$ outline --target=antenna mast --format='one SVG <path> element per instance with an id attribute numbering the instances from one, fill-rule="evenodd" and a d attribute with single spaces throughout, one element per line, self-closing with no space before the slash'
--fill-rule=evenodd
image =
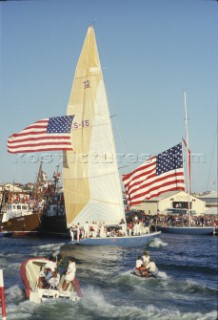
<path id="1" fill-rule="evenodd" d="M 188 193 L 190 196 L 191 190 L 191 169 L 190 171 L 191 163 L 190 158 L 191 156 L 189 146 L 188 128 L 188 121 L 187 110 L 186 95 L 186 91 L 184 91 L 184 102 L 185 120 L 185 129 L 186 141 L 187 159 L 187 166 L 188 184 Z"/>

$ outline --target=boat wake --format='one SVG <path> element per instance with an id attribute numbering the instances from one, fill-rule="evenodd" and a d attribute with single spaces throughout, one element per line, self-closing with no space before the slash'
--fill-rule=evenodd
<path id="1" fill-rule="evenodd" d="M 37 256 L 40 252 L 41 256 L 43 253 L 46 254 L 51 254 L 51 252 L 57 252 L 57 250 L 61 248 L 64 244 L 65 243 L 52 243 L 50 244 L 46 244 L 40 245 L 36 247 L 36 254 Z"/>
<path id="2" fill-rule="evenodd" d="M 14 285 L 5 290 L 6 299 L 6 303 L 8 301 L 13 304 L 14 303 L 15 303 L 19 302 L 24 301 L 25 297 L 25 295 L 23 291 L 19 285 Z"/>
<path id="3" fill-rule="evenodd" d="M 87 319 L 100 319 L 99 316 L 110 319 L 112 314 L 114 319 L 133 319 L 148 320 L 152 319 L 167 320 L 172 319 L 177 320 L 184 319 L 213 320 L 217 319 L 217 314 L 216 310 L 204 313 L 191 311 L 181 313 L 176 306 L 161 307 L 157 302 L 160 286 L 166 286 L 164 297 L 167 306 L 168 299 L 170 299 L 172 292 L 168 295 L 168 285 L 172 285 L 174 281 L 168 278 L 169 283 L 164 281 L 166 274 L 163 273 L 159 282 L 158 279 L 142 279 L 134 278 L 131 274 L 131 270 L 121 273 L 113 283 L 116 290 L 119 290 L 121 281 L 128 277 L 126 284 L 130 285 L 132 291 L 138 300 L 139 303 L 136 307 L 133 300 L 132 304 L 121 297 L 123 296 L 112 298 L 108 296 L 108 292 L 100 287 L 92 285 L 83 288 L 83 298 L 77 303 L 73 305 L 68 301 L 62 300 L 61 302 L 53 301 L 47 301 L 39 305 L 32 304 L 30 301 L 24 301 L 25 297 L 24 293 L 19 286 L 13 286 L 6 290 L 7 301 L 11 301 L 7 305 L 7 315 L 11 320 L 20 319 L 37 319 L 37 314 L 40 315 L 44 314 L 48 315 L 48 319 L 57 319 L 60 315 L 60 307 L 62 319 L 79 319 L 80 312 L 87 314 Z M 180 300 L 182 294 L 184 294 L 189 287 L 188 293 L 198 284 L 186 282 L 184 287 L 184 291 L 178 295 L 174 292 L 174 299 Z M 127 292 L 124 295 L 130 290 L 126 287 Z"/>
<path id="4" fill-rule="evenodd" d="M 155 238 L 149 245 L 149 247 L 154 248 L 158 248 L 163 247 L 168 245 L 167 243 L 163 241 L 159 238 Z"/>

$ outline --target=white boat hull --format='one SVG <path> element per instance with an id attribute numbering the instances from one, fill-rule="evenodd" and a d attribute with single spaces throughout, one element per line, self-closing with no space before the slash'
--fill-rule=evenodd
<path id="1" fill-rule="evenodd" d="M 157 229 L 164 233 L 178 234 L 195 235 L 213 235 L 214 233 L 214 227 L 167 227 L 157 226 Z"/>
<path id="2" fill-rule="evenodd" d="M 31 291 L 30 294 L 29 299 L 31 302 L 39 304 L 40 303 L 49 300 L 64 299 L 73 301 L 77 301 L 81 299 L 81 298 L 76 292 L 72 291 L 71 292 L 67 291 L 63 291 L 48 289 L 41 289 L 39 288 L 34 291 Z"/>

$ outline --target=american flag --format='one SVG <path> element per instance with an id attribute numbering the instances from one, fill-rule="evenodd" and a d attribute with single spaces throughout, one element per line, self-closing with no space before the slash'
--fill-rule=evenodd
<path id="1" fill-rule="evenodd" d="M 130 206 L 141 203 L 144 200 L 148 200 L 161 194 L 168 191 L 181 190 L 185 191 L 184 174 L 183 164 L 182 147 L 182 142 L 164 152 L 150 158 L 142 165 L 132 172 L 123 176 L 123 181 L 126 191 L 127 199 L 129 207 Z"/>
<path id="2" fill-rule="evenodd" d="M 72 115 L 70 116 L 66 116 L 54 117 L 42 119 L 25 128 L 24 130 L 19 133 L 14 134 L 8 138 L 7 146 L 10 153 L 18 153 L 37 152 L 42 151 L 65 150 L 72 150 L 71 139 L 71 135 L 70 137 L 72 123 L 74 116 Z"/>

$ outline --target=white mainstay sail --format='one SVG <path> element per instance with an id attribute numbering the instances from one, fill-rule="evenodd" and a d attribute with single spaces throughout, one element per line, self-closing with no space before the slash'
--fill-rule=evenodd
<path id="1" fill-rule="evenodd" d="M 64 176 L 64 191 L 67 220 L 68 227 L 79 222 L 82 226 L 87 221 L 105 222 L 106 225 L 119 223 L 121 219 L 125 219 L 121 186 L 117 163 L 116 153 L 108 105 L 100 62 L 95 37 L 94 30 L 91 25 L 88 29 L 82 51 L 77 65 L 67 110 L 67 115 L 74 115 L 71 137 L 74 150 L 64 152 L 63 172 Z"/>

